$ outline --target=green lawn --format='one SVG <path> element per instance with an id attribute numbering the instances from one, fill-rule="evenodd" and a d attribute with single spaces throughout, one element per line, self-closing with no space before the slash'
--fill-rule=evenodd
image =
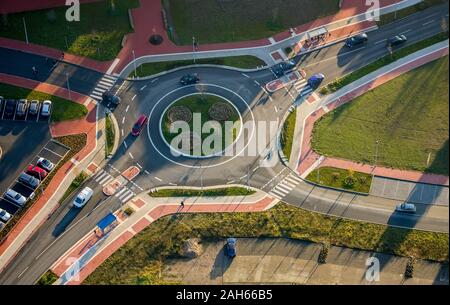
<path id="1" fill-rule="evenodd" d="M 293 138 L 295 129 L 296 117 L 296 107 L 295 110 L 289 114 L 283 126 L 282 134 L 281 135 L 281 144 L 283 152 L 286 157 L 289 161 L 292 148 Z"/>
<path id="2" fill-rule="evenodd" d="M 281 202 L 269 211 L 252 213 L 219 213 L 197 214 L 180 214 L 176 216 L 166 216 L 153 223 L 115 252 L 86 279 L 83 284 L 160 284 L 161 280 L 158 275 L 167 256 L 178 256 L 184 241 L 194 236 L 209 239 L 225 238 L 230 236 L 239 237 L 281 237 L 327 243 L 351 248 L 383 252 L 404 256 L 413 256 L 417 258 L 443 261 L 448 258 L 449 244 L 449 238 L 448 234 L 403 229 L 337 218 L 307 211 Z"/>
<path id="3" fill-rule="evenodd" d="M 365 193 L 369 193 L 372 179 L 372 176 L 369 174 L 358 172 L 351 171 L 343 169 L 331 167 L 323 167 L 314 170 L 307 176 L 306 180 L 319 184 L 336 188 L 352 190 L 353 191 Z"/>
<path id="4" fill-rule="evenodd" d="M 121 49 L 121 43 L 124 35 L 132 31 L 128 15 L 128 9 L 139 6 L 139 0 L 106 0 L 95 3 L 82 4 L 80 11 L 80 21 L 68 22 L 65 18 L 67 7 L 64 6 L 59 8 L 4 15 L 1 22 L 0 31 L 0 36 L 25 41 L 25 33 L 23 23 L 24 17 L 27 27 L 28 38 L 30 42 L 55 48 L 77 55 L 90 57 L 99 60 L 109 60 L 114 59 Z"/>
<path id="5" fill-rule="evenodd" d="M 206 197 L 229 196 L 246 196 L 254 194 L 256 191 L 239 187 L 227 187 L 229 188 L 208 189 L 204 190 L 182 189 L 167 189 L 159 190 L 155 192 L 148 194 L 152 197 L 195 197 L 202 196 Z"/>
<path id="6" fill-rule="evenodd" d="M 384 66 L 396 61 L 401 58 L 416 52 L 420 50 L 440 42 L 448 39 L 448 31 L 446 31 L 413 44 L 394 51 L 392 55 L 387 55 L 367 65 L 336 80 L 329 83 L 321 88 L 320 91 L 321 94 L 326 94 L 334 92 L 355 81 L 370 73 L 375 71 Z"/>
<path id="7" fill-rule="evenodd" d="M 382 26 L 392 22 L 403 18 L 435 5 L 439 5 L 448 2 L 448 0 L 423 0 L 423 1 L 417 4 L 398 11 L 393 13 L 385 14 L 380 16 L 380 21 L 376 22 L 380 26 Z"/>
<path id="8" fill-rule="evenodd" d="M 62 98 L 41 92 L 19 87 L 13 86 L 8 84 L 0 83 L 0 93 L 5 99 L 9 98 L 18 99 L 25 98 L 29 100 L 29 101 L 35 99 L 42 101 L 45 100 L 51 100 L 53 108 L 51 115 L 51 121 L 54 122 L 77 119 L 85 117 L 88 112 L 87 108 L 83 105 L 78 104 Z"/>
<path id="9" fill-rule="evenodd" d="M 88 176 L 85 172 L 81 172 L 72 182 L 67 189 L 59 201 L 60 204 L 64 202 L 74 191 L 78 189 L 83 182 L 88 178 Z"/>
<path id="10" fill-rule="evenodd" d="M 106 115 L 105 120 L 106 140 L 106 147 L 105 145 L 106 156 L 108 156 L 112 151 L 114 147 L 115 134 L 114 129 L 114 128 L 110 115 Z"/>
<path id="11" fill-rule="evenodd" d="M 168 119 L 168 113 L 172 107 L 181 106 L 187 106 L 192 112 L 192 114 L 199 113 L 201 114 L 201 127 L 208 121 L 213 120 L 209 115 L 208 112 L 211 106 L 217 103 L 224 103 L 229 104 L 227 101 L 217 96 L 206 94 L 198 94 L 181 98 L 181 99 L 176 102 L 163 114 L 162 127 L 163 134 L 167 142 L 170 144 L 173 139 L 182 132 L 174 133 L 170 133 L 170 123 Z M 230 130 L 226 130 L 225 126 L 225 122 L 220 122 L 222 133 L 222 149 L 213 148 L 214 150 L 219 152 L 225 148 L 226 142 L 226 134 L 233 132 L 233 140 L 236 136 L 236 129 Z M 235 122 L 239 120 L 239 115 L 235 108 L 230 105 L 233 113 L 227 121 Z M 206 133 L 202 132 L 201 134 L 202 144 L 203 146 L 203 141 L 210 136 L 213 132 Z M 189 123 L 190 131 L 194 132 L 193 125 L 194 119 L 193 117 Z M 191 146 L 191 151 L 194 153 Z M 203 148 L 202 150 L 202 156 L 203 154 Z"/>
<path id="12" fill-rule="evenodd" d="M 254 69 L 260 66 L 266 66 L 266 63 L 260 59 L 256 57 L 248 55 L 240 56 L 222 57 L 216 58 L 196 59 L 195 64 L 203 64 L 220 65 L 233 67 L 245 69 Z M 151 63 L 146 63 L 139 66 L 136 70 L 136 75 L 139 77 L 143 77 L 152 75 L 177 68 L 194 64 L 194 60 L 180 60 L 178 61 L 157 62 Z M 135 71 L 132 71 L 128 77 L 135 77 Z"/>
<path id="13" fill-rule="evenodd" d="M 313 149 L 322 155 L 333 156 L 370 164 L 375 163 L 376 141 L 380 141 L 378 147 L 378 165 L 448 175 L 449 171 L 449 113 L 448 104 L 449 96 L 448 55 L 402 75 L 387 83 L 370 91 L 348 103 L 327 114 L 317 121 L 314 128 L 312 141 Z"/>
<path id="14" fill-rule="evenodd" d="M 312 21 L 320 17 L 336 13 L 339 9 L 339 0 L 251 0 L 241 1 L 237 0 L 221 1 L 179 0 L 163 0 L 164 6 L 172 18 L 175 32 L 173 36 L 176 43 L 184 45 L 191 45 L 193 35 L 200 44 L 251 40 L 269 37 L 284 30 Z"/>

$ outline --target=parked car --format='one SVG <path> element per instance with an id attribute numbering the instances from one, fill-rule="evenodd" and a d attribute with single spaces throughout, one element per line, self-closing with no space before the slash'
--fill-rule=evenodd
<path id="1" fill-rule="evenodd" d="M 120 104 L 121 100 L 119 96 L 114 95 L 108 91 L 104 91 L 102 95 L 102 102 L 106 104 L 108 107 L 112 105 L 116 106 Z"/>
<path id="2" fill-rule="evenodd" d="M 416 207 L 415 205 L 411 203 L 405 203 L 407 202 L 400 204 L 399 203 L 396 207 L 396 211 L 401 212 L 411 213 L 415 213 L 416 211 Z"/>
<path id="3" fill-rule="evenodd" d="M 12 99 L 8 99 L 6 102 L 5 106 L 4 115 L 9 116 L 13 116 L 16 108 L 16 101 Z"/>
<path id="4" fill-rule="evenodd" d="M 35 189 L 39 186 L 40 182 L 40 180 L 24 172 L 23 172 L 19 175 L 18 180 L 18 181 L 29 187 L 33 189 Z"/>
<path id="5" fill-rule="evenodd" d="M 320 84 L 321 84 L 325 77 L 323 74 L 319 73 L 312 76 L 308 79 L 307 84 L 313 89 L 314 89 L 318 88 Z"/>
<path id="6" fill-rule="evenodd" d="M 228 238 L 225 247 L 225 255 L 231 258 L 234 258 L 236 255 L 236 238 Z"/>
<path id="7" fill-rule="evenodd" d="M 2 222 L 0 222 L 0 231 L 4 228 L 5 224 Z"/>
<path id="8" fill-rule="evenodd" d="M 20 99 L 17 104 L 17 106 L 16 115 L 22 117 L 20 116 L 25 116 L 25 115 L 27 111 L 28 105 L 28 101 L 25 99 Z"/>
<path id="9" fill-rule="evenodd" d="M 296 63 L 292 60 L 287 60 L 289 61 L 285 61 L 278 64 L 273 67 L 273 73 L 278 77 L 280 77 L 284 75 L 284 74 L 293 70 L 296 68 Z"/>
<path id="10" fill-rule="evenodd" d="M 195 84 L 199 83 L 200 79 L 196 73 L 192 74 L 184 75 L 180 80 L 181 85 L 186 85 Z"/>
<path id="11" fill-rule="evenodd" d="M 31 164 L 27 167 L 27 171 L 26 172 L 32 176 L 38 178 L 39 180 L 43 180 L 47 175 L 48 174 L 47 171 L 37 166 Z"/>
<path id="12" fill-rule="evenodd" d="M 49 100 L 44 100 L 42 104 L 41 115 L 44 116 L 50 116 L 52 105 L 51 101 Z"/>
<path id="13" fill-rule="evenodd" d="M 39 111 L 40 105 L 39 101 L 37 100 L 32 100 L 30 103 L 29 110 L 29 114 L 33 115 L 37 115 Z"/>
<path id="14" fill-rule="evenodd" d="M 52 171 L 54 167 L 54 164 L 47 159 L 46 159 L 42 157 L 38 159 L 37 164 L 39 167 L 47 171 L 48 172 Z"/>
<path id="15" fill-rule="evenodd" d="M 360 34 L 359 34 L 347 39 L 345 45 L 350 48 L 358 46 L 364 44 L 368 42 L 368 38 L 367 34 L 363 33 L 362 33 Z"/>
<path id="16" fill-rule="evenodd" d="M 83 207 L 90 199 L 91 198 L 93 194 L 93 190 L 91 188 L 87 187 L 85 187 L 77 196 L 74 200 L 73 202 L 73 206 L 79 208 Z"/>
<path id="17" fill-rule="evenodd" d="M 27 200 L 24 196 L 15 191 L 11 189 L 8 189 L 4 196 L 6 198 L 21 206 L 25 205 L 25 204 Z"/>
<path id="18" fill-rule="evenodd" d="M 11 215 L 7 212 L 4 210 L 0 208 L 0 219 L 5 222 L 7 222 L 11 217 Z"/>
<path id="19" fill-rule="evenodd" d="M 397 35 L 387 40 L 387 46 L 391 47 L 395 47 L 405 43 L 407 40 L 406 36 L 404 35 Z"/>
<path id="20" fill-rule="evenodd" d="M 0 96 L 0 113 L 1 113 L 4 102 L 4 100 L 3 96 Z"/>
<path id="21" fill-rule="evenodd" d="M 146 124 L 147 124 L 148 120 L 147 116 L 146 116 L 142 114 L 138 119 L 134 125 L 132 129 L 131 134 L 134 136 L 138 136 Z"/>

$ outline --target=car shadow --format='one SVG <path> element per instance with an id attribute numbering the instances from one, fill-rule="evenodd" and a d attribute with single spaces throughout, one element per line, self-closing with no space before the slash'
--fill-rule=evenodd
<path id="1" fill-rule="evenodd" d="M 222 246 L 217 254 L 211 270 L 210 273 L 210 279 L 216 279 L 223 276 L 230 266 L 233 260 L 233 259 L 225 255 L 225 249 L 226 245 L 225 242 L 223 246 Z"/>
<path id="2" fill-rule="evenodd" d="M 63 218 L 55 227 L 52 233 L 53 237 L 57 237 L 64 232 L 67 228 L 78 215 L 81 211 L 81 209 L 79 208 L 71 207 L 64 217 Z"/>

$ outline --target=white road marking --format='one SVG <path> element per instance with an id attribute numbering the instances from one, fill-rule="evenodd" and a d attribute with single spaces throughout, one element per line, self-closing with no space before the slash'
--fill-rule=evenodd
<path id="1" fill-rule="evenodd" d="M 147 170 L 143 171 L 148 175 L 150 175 L 150 172 Z"/>
<path id="2" fill-rule="evenodd" d="M 434 18 L 433 20 L 431 20 L 422 24 L 422 26 L 425 26 L 430 24 L 434 22 L 435 22 Z"/>
<path id="3" fill-rule="evenodd" d="M 128 112 L 130 105 L 127 105 L 125 112 Z"/>
<path id="4" fill-rule="evenodd" d="M 147 86 L 148 85 L 144 85 L 144 86 L 140 88 L 140 91 L 144 90 Z"/>
<path id="5" fill-rule="evenodd" d="M 126 149 L 128 148 L 128 146 L 125 140 L 123 143 Z"/>
<path id="6" fill-rule="evenodd" d="M 276 106 L 274 106 L 275 112 L 278 113 L 278 110 Z"/>
<path id="7" fill-rule="evenodd" d="M 243 76 L 247 78 L 250 78 L 250 76 L 246 75 L 248 74 L 242 73 Z"/>
<path id="8" fill-rule="evenodd" d="M 125 117 L 123 117 L 122 119 L 122 123 L 123 125 L 125 121 Z"/>
<path id="9" fill-rule="evenodd" d="M 28 270 L 30 266 L 28 266 L 18 275 L 18 279 L 19 278 Z"/>
<path id="10" fill-rule="evenodd" d="M 154 178 L 159 181 L 161 181 L 163 180 L 155 176 Z"/>
<path id="11" fill-rule="evenodd" d="M 261 86 L 261 84 L 256 80 L 254 80 L 254 83 L 259 86 Z"/>
<path id="12" fill-rule="evenodd" d="M 168 184 L 173 186 L 177 186 L 177 184 L 173 183 L 168 183 Z"/>
<path id="13" fill-rule="evenodd" d="M 133 159 L 134 159 L 134 156 L 130 153 L 132 152 L 129 152 L 129 156 Z"/>
<path id="14" fill-rule="evenodd" d="M 387 39 L 383 39 L 383 40 L 378 41 L 373 44 L 376 45 L 387 41 Z"/>
<path id="15" fill-rule="evenodd" d="M 152 79 L 151 83 L 157 82 L 156 81 L 160 78 L 157 78 L 153 80 Z"/>
<path id="16" fill-rule="evenodd" d="M 132 98 L 131 100 L 133 101 L 136 97 L 138 95 L 135 94 Z"/>
<path id="17" fill-rule="evenodd" d="M 144 168 L 138 163 L 135 164 L 141 169 Z"/>
<path id="18" fill-rule="evenodd" d="M 125 130 L 121 129 L 121 134 L 123 138 L 124 135 L 124 131 Z"/>
<path id="19" fill-rule="evenodd" d="M 411 31 L 411 29 L 408 29 L 408 30 L 401 32 L 400 35 L 406 34 L 407 33 Z"/>

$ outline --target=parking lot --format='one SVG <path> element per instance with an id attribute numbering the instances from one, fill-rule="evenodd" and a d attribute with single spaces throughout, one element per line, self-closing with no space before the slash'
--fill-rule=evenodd
<path id="1" fill-rule="evenodd" d="M 448 205 L 449 203 L 449 190 L 447 186 L 433 185 L 431 184 L 417 183 L 375 176 L 372 182 L 370 193 L 371 195 L 414 203 Z"/>
<path id="2" fill-rule="evenodd" d="M 18 107 L 20 99 L 3 99 L 0 103 L 0 120 L 15 121 L 38 122 L 48 122 L 50 119 L 50 114 L 44 115 L 42 111 L 43 107 L 43 101 L 37 101 L 34 106 L 30 106 L 32 105 L 31 101 L 26 101 L 25 108 Z"/>
<path id="3" fill-rule="evenodd" d="M 30 163 L 31 164 L 36 165 L 38 159 L 42 157 L 48 160 L 57 166 L 58 163 L 63 159 L 65 155 L 69 150 L 65 147 L 58 143 L 50 139 L 41 150 L 33 158 Z M 17 180 L 17 176 L 15 176 L 13 181 L 6 189 L 2 190 L 2 194 L 8 189 L 12 189 L 17 192 L 23 195 L 24 197 L 32 199 L 34 196 L 34 189 L 33 189 L 18 181 Z M 12 215 L 16 213 L 20 208 L 20 206 L 2 196 L 0 199 L 0 208 L 3 209 Z M 22 171 L 26 171 L 26 166 L 20 170 Z"/>

